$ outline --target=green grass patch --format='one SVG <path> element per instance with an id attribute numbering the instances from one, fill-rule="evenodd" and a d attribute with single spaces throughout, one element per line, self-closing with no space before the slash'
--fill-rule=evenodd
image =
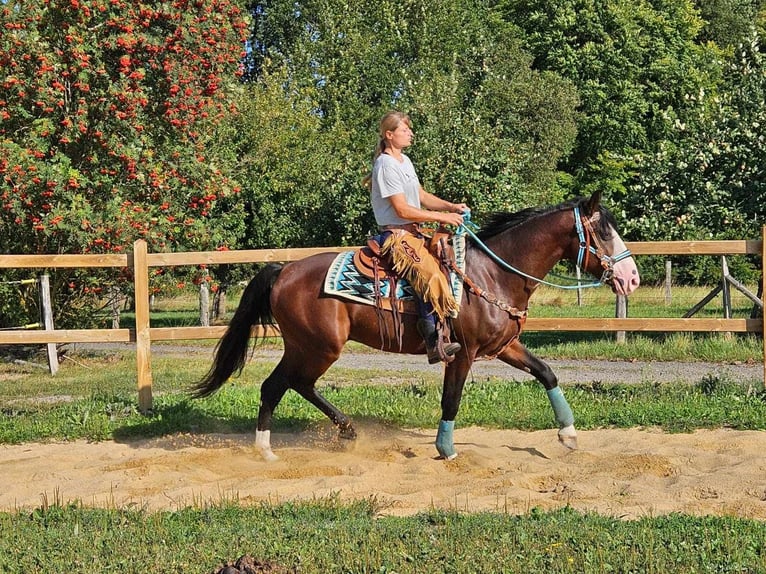
<path id="1" fill-rule="evenodd" d="M 581 360 L 596 359 L 638 361 L 671 361 L 694 362 L 735 363 L 763 363 L 763 340 L 753 334 L 697 333 L 659 333 L 655 334 L 639 333 L 626 333 L 626 343 L 616 343 L 614 333 L 566 333 L 550 331 L 531 331 L 522 333 L 522 341 L 529 350 L 544 359 L 574 359 Z"/>
<path id="2" fill-rule="evenodd" d="M 762 572 L 766 567 L 766 526 L 763 522 L 727 517 L 694 517 L 675 515 L 626 521 L 564 509 L 551 512 L 532 511 L 522 517 L 497 513 L 461 514 L 437 510 L 406 518 L 378 516 L 374 500 L 343 505 L 332 499 L 303 504 L 244 506 L 231 502 L 215 506 L 154 513 L 120 509 L 93 510 L 74 505 L 50 505 L 28 514 L 0 513 L 0 572 L 118 572 L 125 574 L 156 572 L 211 573 L 216 566 L 245 554 L 285 568 L 278 572 L 323 573 L 486 573 L 490 572 L 561 573 L 691 573 Z"/>
<path id="3" fill-rule="evenodd" d="M 202 433 L 230 433 L 253 432 L 258 412 L 260 383 L 275 366 L 262 360 L 247 367 L 246 374 L 227 383 L 218 393 L 205 400 L 192 400 L 186 390 L 210 366 L 207 359 L 161 357 L 154 363 L 154 410 L 150 417 L 137 412 L 132 356 L 120 358 L 106 358 L 104 363 L 67 364 L 55 378 L 43 373 L 25 373 L 20 379 L 8 375 L 12 372 L 3 366 L 6 376 L 0 378 L 0 443 L 18 443 L 43 440 L 73 439 L 104 440 L 163 436 L 181 432 Z M 760 381 L 733 381 L 710 375 L 695 385 L 670 383 L 614 384 L 595 381 L 587 385 L 565 385 L 565 393 L 575 413 L 578 428 L 656 426 L 672 432 L 726 426 L 741 429 L 766 429 L 765 395 Z M 319 386 L 325 397 L 354 419 L 367 419 L 400 427 L 434 428 L 440 417 L 441 384 L 437 373 L 429 373 L 412 382 L 412 374 L 384 371 L 372 374 L 368 370 L 334 369 Z M 534 430 L 554 427 L 553 415 L 541 384 L 495 378 L 466 384 L 459 420 L 461 426 L 476 425 L 491 428 Z M 294 392 L 288 392 L 276 411 L 274 430 L 301 430 L 318 423 L 330 424 L 323 414 Z M 388 384 L 368 384 L 377 375 L 387 380 Z"/>

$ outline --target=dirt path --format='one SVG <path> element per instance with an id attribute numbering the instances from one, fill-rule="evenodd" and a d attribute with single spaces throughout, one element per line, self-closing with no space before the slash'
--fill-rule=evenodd
<path id="1" fill-rule="evenodd" d="M 706 376 L 718 376 L 741 381 L 763 381 L 764 369 L 761 363 L 737 363 L 727 364 L 704 362 L 684 362 L 585 360 L 566 360 L 546 359 L 563 385 L 570 383 L 589 383 L 595 381 L 621 383 L 664 382 L 698 382 Z M 441 371 L 440 365 L 428 365 L 423 356 L 401 355 L 368 350 L 364 352 L 344 352 L 331 369 L 345 368 L 394 371 L 401 375 L 429 372 L 438 376 Z M 475 362 L 468 379 L 481 380 L 488 377 L 502 377 L 519 381 L 533 380 L 532 376 L 496 360 Z M 176 345 L 165 344 L 152 346 L 152 354 L 187 357 L 192 355 L 212 358 L 213 348 L 190 345 Z M 74 350 L 93 352 L 129 352 L 135 349 L 133 345 L 112 343 L 95 344 L 73 345 Z M 265 360 L 276 363 L 282 355 L 282 350 L 257 346 L 252 356 L 253 361 Z"/>
<path id="2" fill-rule="evenodd" d="M 269 463 L 262 460 L 253 445 L 254 435 L 187 435 L 132 442 L 28 444 L 0 447 L 0 510 L 29 509 L 45 503 L 79 501 L 86 505 L 121 507 L 134 504 L 154 511 L 228 500 L 279 502 L 336 495 L 344 499 L 375 498 L 387 514 L 406 515 L 432 508 L 523 513 L 534 507 L 549 509 L 565 506 L 628 518 L 677 512 L 696 514 L 725 514 L 766 519 L 766 433 L 722 429 L 670 435 L 651 429 L 580 431 L 580 451 L 568 451 L 558 444 L 555 430 L 530 432 L 456 428 L 455 439 L 460 455 L 451 463 L 435 459 L 435 429 L 399 429 L 355 420 L 359 438 L 354 442 L 340 441 L 329 422 L 302 433 L 274 434 L 271 441 L 281 460 Z M 723 365 L 704 363 L 647 363 L 600 361 L 549 361 L 562 382 L 697 382 L 709 375 L 759 383 L 763 380 L 763 365 Z M 334 366 L 398 371 L 398 381 L 426 370 L 439 371 L 420 358 L 373 353 L 347 354 Z M 525 381 L 527 375 L 495 361 L 477 363 L 470 377 L 476 380 L 496 375 Z M 212 349 L 158 347 L 157 352 L 210 354 Z M 254 359 L 277 360 L 281 352 L 261 348 Z"/>
<path id="3" fill-rule="evenodd" d="M 336 495 L 343 499 L 376 498 L 386 514 L 405 515 L 435 507 L 465 511 L 489 510 L 522 513 L 534 507 L 550 509 L 567 505 L 618 517 L 631 518 L 677 512 L 696 514 L 723 514 L 766 519 L 766 433 L 728 430 L 698 431 L 692 434 L 667 434 L 653 430 L 601 430 L 580 432 L 580 451 L 568 451 L 557 443 L 555 430 L 533 432 L 457 429 L 455 437 L 460 456 L 451 463 L 435 459 L 433 430 L 403 430 L 362 423 L 357 442 L 339 441 L 327 425 L 299 434 L 276 434 L 271 441 L 281 460 L 269 463 L 262 461 L 253 446 L 253 435 L 178 436 L 138 442 L 31 444 L 0 447 L 3 485 L 0 489 L 0 509 L 34 508 L 45 502 L 80 500 L 84 505 L 175 510 L 185 506 L 227 500 L 280 502 Z"/>

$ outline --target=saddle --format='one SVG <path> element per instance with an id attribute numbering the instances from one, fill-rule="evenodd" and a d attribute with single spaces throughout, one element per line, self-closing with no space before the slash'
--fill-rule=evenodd
<path id="1" fill-rule="evenodd" d="M 387 278 L 399 279 L 399 275 L 394 268 L 394 262 L 390 252 L 383 253 L 382 247 L 378 241 L 377 236 L 372 236 L 367 239 L 366 245 L 357 250 L 353 256 L 353 263 L 361 275 L 373 280 L 383 280 Z M 449 241 L 451 233 L 440 227 L 430 236 L 425 236 L 427 240 L 426 245 L 432 256 L 440 263 L 440 267 L 447 277 L 452 264 L 455 264 L 455 253 Z"/>
<path id="2" fill-rule="evenodd" d="M 454 357 L 447 357 L 443 351 L 443 342 L 449 342 L 450 332 L 449 315 L 457 312 L 456 302 L 450 289 L 450 271 L 455 265 L 455 253 L 449 242 L 450 232 L 440 227 L 431 235 L 423 235 L 424 245 L 437 263 L 425 267 L 431 269 L 430 276 L 419 276 L 412 268 L 404 270 L 401 256 L 395 256 L 390 244 L 386 243 L 385 248 L 378 242 L 378 236 L 369 237 L 366 244 L 355 252 L 352 259 L 358 272 L 372 281 L 374 286 L 375 307 L 381 332 L 381 340 L 390 337 L 383 315 L 383 309 L 391 310 L 396 337 L 400 350 L 402 345 L 402 325 L 400 313 L 401 308 L 396 299 L 396 283 L 404 276 L 412 285 L 413 279 L 421 283 L 420 288 L 430 290 L 432 298 L 441 292 L 441 300 L 432 302 L 435 308 L 441 310 L 437 319 L 438 345 L 442 359 L 450 360 Z M 390 301 L 384 303 L 380 284 L 385 281 L 390 283 Z M 417 253 L 411 252 L 409 256 L 418 259 Z"/>
<path id="3" fill-rule="evenodd" d="M 361 275 L 373 280 L 383 280 L 387 278 L 396 276 L 393 266 L 393 260 L 389 253 L 384 255 L 376 237 L 369 237 L 366 244 L 354 253 L 353 260 L 355 266 Z"/>

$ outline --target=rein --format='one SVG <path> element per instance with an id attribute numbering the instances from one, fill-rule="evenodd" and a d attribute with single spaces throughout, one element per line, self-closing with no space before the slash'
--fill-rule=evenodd
<path id="1" fill-rule="evenodd" d="M 577 285 L 563 285 L 554 283 L 532 276 L 509 264 L 492 251 L 474 232 L 471 228 L 478 229 L 477 225 L 470 221 L 470 212 L 464 214 L 464 222 L 457 228 L 456 235 L 468 234 L 480 248 L 494 261 L 502 268 L 542 284 L 557 288 L 567 290 L 602 286 L 613 278 L 614 264 L 631 256 L 631 252 L 627 249 L 615 256 L 611 256 L 606 253 L 599 237 L 593 228 L 591 219 L 581 216 L 579 206 L 574 208 L 575 227 L 580 241 L 580 245 L 576 265 L 581 268 L 588 263 L 588 258 L 591 253 L 598 257 L 604 270 L 603 274 L 597 282 L 582 284 L 578 278 L 555 275 L 560 278 L 577 282 Z M 596 246 L 591 245 L 591 240 Z"/>

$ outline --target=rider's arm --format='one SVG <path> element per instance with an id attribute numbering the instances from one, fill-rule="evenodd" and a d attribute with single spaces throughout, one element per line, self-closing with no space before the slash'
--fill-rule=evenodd
<path id="1" fill-rule="evenodd" d="M 440 198 L 428 192 L 421 186 L 419 191 L 421 206 L 429 210 L 442 211 L 461 214 L 468 210 L 468 206 L 464 203 L 456 204 Z"/>
<path id="2" fill-rule="evenodd" d="M 463 223 L 463 218 L 460 212 L 455 212 L 437 211 L 435 207 L 428 209 L 418 208 L 408 204 L 403 194 L 397 194 L 389 197 L 392 206 L 399 217 L 418 223 L 433 221 L 438 223 L 457 226 Z M 440 202 L 438 205 L 445 206 L 458 206 L 447 202 L 429 194 L 432 197 Z M 422 205 L 427 208 L 433 204 L 423 204 Z M 450 207 L 443 207 L 443 209 L 450 209 Z"/>

